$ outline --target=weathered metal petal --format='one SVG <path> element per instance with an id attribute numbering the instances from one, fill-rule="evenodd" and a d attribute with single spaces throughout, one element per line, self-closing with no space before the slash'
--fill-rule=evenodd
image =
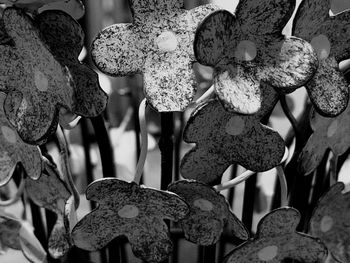
<path id="1" fill-rule="evenodd" d="M 41 7 L 38 11 L 41 13 L 48 10 L 59 10 L 64 12 L 68 14 L 75 19 L 79 19 L 83 17 L 85 13 L 85 8 L 81 0 L 66 0 L 62 1 L 59 1 L 48 3 Z"/>

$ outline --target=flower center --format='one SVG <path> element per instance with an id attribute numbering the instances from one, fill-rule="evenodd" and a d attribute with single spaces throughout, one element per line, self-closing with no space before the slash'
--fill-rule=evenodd
<path id="1" fill-rule="evenodd" d="M 338 128 L 338 120 L 335 119 L 328 128 L 327 131 L 327 137 L 329 137 L 329 138 L 333 136 L 336 132 Z"/>
<path id="2" fill-rule="evenodd" d="M 16 143 L 17 139 L 16 133 L 12 129 L 7 126 L 2 126 L 1 129 L 3 135 L 6 140 L 10 143 Z"/>
<path id="3" fill-rule="evenodd" d="M 159 50 L 164 52 L 168 52 L 175 51 L 178 45 L 177 37 L 176 36 L 173 32 L 169 31 L 164 31 L 166 32 L 163 32 L 156 38 L 155 43 Z"/>
<path id="4" fill-rule="evenodd" d="M 241 117 L 237 116 L 234 116 L 230 118 L 230 119 L 227 123 L 225 129 L 226 133 L 227 133 L 230 135 L 236 136 L 240 134 L 244 131 L 245 127 L 245 123 L 243 119 Z"/>
<path id="5" fill-rule="evenodd" d="M 118 215 L 123 218 L 127 218 L 129 219 L 137 217 L 139 213 L 139 209 L 136 206 L 132 205 L 125 205 L 118 211 Z"/>
<path id="6" fill-rule="evenodd" d="M 273 259 L 277 256 L 278 251 L 278 247 L 274 245 L 270 245 L 272 246 L 268 246 L 262 249 L 258 252 L 258 258 L 262 261 L 269 261 Z"/>
<path id="7" fill-rule="evenodd" d="M 197 207 L 203 211 L 209 211 L 213 210 L 213 204 L 209 201 L 205 199 L 203 199 L 199 198 L 201 199 L 196 199 L 193 203 L 194 206 Z"/>
<path id="8" fill-rule="evenodd" d="M 316 52 L 319 59 L 321 60 L 325 59 L 329 57 L 331 48 L 331 44 L 327 36 L 322 34 L 315 37 L 311 40 L 311 44 Z"/>
<path id="9" fill-rule="evenodd" d="M 44 73 L 43 73 L 39 70 L 35 70 L 34 77 L 35 84 L 36 86 L 39 91 L 47 91 L 48 89 L 48 80 Z"/>
<path id="10" fill-rule="evenodd" d="M 257 53 L 257 48 L 255 43 L 251 41 L 247 40 L 242 40 L 237 46 L 235 52 L 235 56 L 238 60 L 245 61 L 250 61 L 254 59 L 256 57 Z"/>
<path id="11" fill-rule="evenodd" d="M 327 215 L 323 217 L 320 224 L 320 228 L 322 232 L 328 232 L 333 226 L 334 222 L 332 218 L 333 217 L 331 217 Z"/>

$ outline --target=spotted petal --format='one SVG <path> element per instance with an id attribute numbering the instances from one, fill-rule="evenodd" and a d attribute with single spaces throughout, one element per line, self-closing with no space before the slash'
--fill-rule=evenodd
<path id="1" fill-rule="evenodd" d="M 123 76 L 132 74 L 141 73 L 144 66 L 145 56 L 143 50 L 148 48 L 144 44 L 142 38 L 138 35 L 137 30 L 133 24 L 115 24 L 105 29 L 97 35 L 93 42 L 91 52 L 92 58 L 96 65 L 102 72 L 115 76 Z"/>
<path id="2" fill-rule="evenodd" d="M 307 83 L 310 80 L 317 70 L 318 62 L 317 56 L 310 44 L 303 40 L 291 37 L 280 41 L 277 41 L 269 46 L 266 52 L 264 52 L 262 59 L 263 66 L 259 74 L 262 80 L 279 89 L 286 92 L 291 92 Z"/>

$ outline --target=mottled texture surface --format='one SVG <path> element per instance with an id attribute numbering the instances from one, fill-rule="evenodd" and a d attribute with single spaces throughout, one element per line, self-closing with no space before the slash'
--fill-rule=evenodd
<path id="1" fill-rule="evenodd" d="M 78 115 L 86 117 L 95 117 L 101 114 L 105 109 L 107 102 L 107 95 L 101 88 L 98 81 L 98 75 L 93 70 L 83 63 L 79 62 L 78 57 L 84 45 L 84 32 L 78 22 L 65 13 L 60 11 L 45 11 L 35 18 L 36 20 L 41 33 L 42 33 L 43 39 L 59 62 L 63 65 L 68 68 L 74 83 L 74 97 L 73 112 Z"/>
<path id="2" fill-rule="evenodd" d="M 345 263 L 349 261 L 350 255 L 350 232 L 349 228 L 350 216 L 350 193 L 348 192 L 343 194 L 344 186 L 343 182 L 338 182 L 331 187 L 319 201 L 313 212 L 310 223 L 309 233 L 314 236 L 320 238 L 328 248 L 331 254 L 337 261 Z"/>
<path id="3" fill-rule="evenodd" d="M 310 44 L 303 40 L 293 37 L 284 37 L 281 32 L 290 18 L 295 7 L 295 1 L 287 0 L 280 1 L 266 0 L 259 1 L 253 0 L 240 0 L 234 15 L 224 10 L 217 11 L 206 17 L 197 30 L 194 42 L 194 49 L 197 60 L 202 64 L 214 67 L 214 83 L 215 91 L 227 110 L 244 114 L 252 114 L 258 111 L 262 103 L 261 90 L 263 82 L 272 86 L 280 92 L 291 92 L 307 83 L 316 71 L 318 62 L 317 57 Z"/>
<path id="4" fill-rule="evenodd" d="M 16 250 L 20 250 L 21 246 L 19 240 L 19 233 L 21 226 L 21 225 L 20 221 L 9 215 L 2 212 L 0 214 L 0 242 L 1 246 L 0 248 L 0 252 L 5 251 L 9 248 L 15 249 Z"/>
<path id="5" fill-rule="evenodd" d="M 11 179 L 13 171 L 17 163 L 21 163 L 25 170 L 28 176 L 33 179 L 38 179 L 42 173 L 43 165 L 40 149 L 36 146 L 25 144 L 18 135 L 14 128 L 9 122 L 6 117 L 3 110 L 3 105 L 5 97 L 4 93 L 0 92 L 0 186 L 4 185 Z"/>
<path id="6" fill-rule="evenodd" d="M 255 238 L 244 243 L 237 247 L 226 256 L 223 262 L 226 263 L 252 263 L 257 262 L 261 263 L 265 262 L 274 263 L 282 262 L 282 260 L 288 258 L 307 263 L 322 262 L 326 257 L 327 253 L 327 249 L 318 239 L 295 231 L 300 219 L 300 215 L 298 211 L 292 208 L 280 208 L 275 210 L 274 210 L 261 219 L 257 228 L 257 234 Z"/>
<path id="7" fill-rule="evenodd" d="M 63 107 L 70 111 L 73 110 L 72 106 L 74 103 L 74 84 L 68 69 L 60 64 L 40 37 L 40 33 L 31 18 L 22 11 L 14 8 L 6 8 L 3 15 L 6 32 L 14 40 L 15 46 L 5 45 L 0 46 L 0 58 L 2 62 L 0 68 L 0 88 L 7 93 L 4 105 L 5 113 L 10 122 L 16 129 L 23 140 L 29 143 L 42 143 L 55 131 L 57 126 L 60 108 Z"/>
<path id="8" fill-rule="evenodd" d="M 28 196 L 39 206 L 54 212 L 57 216 L 57 220 L 49 236 L 48 245 L 49 254 L 54 258 L 59 258 L 66 254 L 71 246 L 70 239 L 70 229 L 69 225 L 65 224 L 65 214 L 66 204 L 71 195 L 64 183 L 58 176 L 56 173 L 46 173 L 45 171 L 39 179 L 35 181 L 28 178 L 25 185 Z"/>
<path id="9" fill-rule="evenodd" d="M 185 154 L 181 162 L 180 170 L 183 177 L 189 179 L 194 179 L 209 184 L 216 183 L 226 169 L 233 163 L 237 163 L 250 170 L 259 172 L 268 170 L 278 165 L 283 157 L 285 149 L 284 141 L 277 132 L 268 127 L 261 124 L 260 119 L 272 110 L 279 97 L 272 87 L 265 85 L 262 89 L 263 104 L 259 111 L 253 115 L 240 115 L 226 111 L 219 101 L 214 100 L 198 107 L 191 115 L 185 128 L 183 137 L 185 142 L 190 143 L 196 143 L 195 147 Z"/>
<path id="10" fill-rule="evenodd" d="M 234 214 L 231 210 L 224 196 L 208 185 L 194 181 L 183 180 L 170 184 L 168 190 L 177 194 L 185 200 L 189 205 L 190 211 L 185 218 L 179 221 L 185 235 L 185 238 L 190 241 L 199 245 L 206 246 L 212 245 L 218 242 L 225 227 L 230 230 L 230 234 L 242 240 L 248 239 L 249 233 L 243 224 Z"/>
<path id="11" fill-rule="evenodd" d="M 192 45 L 197 26 L 204 17 L 217 8 L 212 5 L 200 6 L 190 10 L 184 10 L 183 1 L 170 1 L 164 0 L 154 1 L 130 0 L 133 17 L 133 24 L 115 24 L 105 29 L 97 36 L 92 45 L 91 55 L 96 65 L 102 72 L 115 76 L 122 76 L 140 73 L 144 73 L 144 93 L 149 103 L 159 112 L 172 111 L 183 111 L 192 100 L 195 93 L 194 75 L 192 69 L 192 65 L 195 60 Z"/>
<path id="12" fill-rule="evenodd" d="M 138 257 L 147 262 L 160 262 L 168 258 L 172 250 L 172 243 L 169 237 L 168 228 L 164 221 L 166 219 L 177 221 L 183 218 L 188 212 L 188 207 L 186 203 L 174 193 L 139 186 L 133 182 L 129 183 L 115 178 L 106 178 L 95 181 L 87 188 L 86 195 L 87 199 L 98 202 L 99 206 L 79 221 L 73 230 L 72 237 L 75 245 L 83 249 L 90 250 L 97 250 L 102 248 L 115 238 L 122 235 L 126 236 L 130 242 L 133 253 Z"/>
<path id="13" fill-rule="evenodd" d="M 40 13 L 47 10 L 59 10 L 63 11 L 68 14 L 75 19 L 79 19 L 83 17 L 85 13 L 85 8 L 81 0 L 60 0 L 62 1 L 51 2 L 46 4 L 40 8 L 38 9 L 39 13 Z"/>
<path id="14" fill-rule="evenodd" d="M 344 112 L 337 116 L 332 118 L 328 117 L 324 117 L 313 110 L 310 116 L 310 122 L 313 133 L 308 140 L 299 157 L 299 164 L 301 172 L 305 174 L 308 174 L 315 170 L 321 161 L 327 149 L 331 149 L 334 155 L 339 156 L 346 152 L 350 146 L 350 139 L 349 135 L 350 129 L 350 107 L 347 107 Z"/>
<path id="15" fill-rule="evenodd" d="M 349 86 L 343 74 L 339 71 L 338 63 L 343 60 L 350 58 L 350 11 L 343 12 L 334 16 L 330 16 L 329 11 L 331 7 L 331 1 L 319 0 L 304 0 L 300 5 L 294 20 L 293 35 L 304 39 L 312 43 L 318 55 L 320 63 L 319 68 L 315 76 L 306 86 L 309 96 L 317 111 L 321 114 L 327 116 L 335 116 L 344 111 L 348 103 L 349 97 Z"/>

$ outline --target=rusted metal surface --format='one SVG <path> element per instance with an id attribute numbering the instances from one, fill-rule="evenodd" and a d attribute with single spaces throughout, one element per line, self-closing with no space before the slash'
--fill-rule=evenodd
<path id="1" fill-rule="evenodd" d="M 259 111 L 253 115 L 240 115 L 226 111 L 219 101 L 215 100 L 209 102 L 204 105 L 200 106 L 194 111 L 189 119 L 184 131 L 184 141 L 188 143 L 196 143 L 196 146 L 187 153 L 183 158 L 181 162 L 181 173 L 184 178 L 197 180 L 209 184 L 217 183 L 226 169 L 233 163 L 237 163 L 250 170 L 259 172 L 268 170 L 278 165 L 282 159 L 285 149 L 284 141 L 278 133 L 270 128 L 260 123 L 260 120 L 271 110 L 272 110 L 278 99 L 278 95 L 271 86 L 265 85 L 263 91 L 263 104 Z"/>
<path id="2" fill-rule="evenodd" d="M 310 226 L 309 233 L 314 236 L 320 238 L 322 242 L 324 242 L 331 254 L 337 262 L 347 262 L 350 256 L 349 247 L 349 238 L 350 234 L 348 224 L 349 226 L 350 210 L 349 212 L 350 193 L 341 193 L 345 189 L 343 182 L 338 182 L 331 187 L 320 199 L 314 211 L 310 221 Z"/>
<path id="3" fill-rule="evenodd" d="M 98 208 L 92 211 L 77 223 L 72 232 L 73 241 L 76 246 L 90 251 L 101 249 L 118 236 L 126 236 L 130 242 L 133 253 L 138 257 L 148 262 L 160 262 L 168 258 L 172 251 L 173 246 L 169 236 L 168 228 L 164 221 L 166 219 L 177 221 L 184 217 L 188 212 L 188 207 L 186 203 L 174 193 L 139 186 L 133 182 L 129 183 L 115 178 L 105 178 L 93 182 L 87 189 L 86 193 L 87 199 L 98 202 L 99 204 Z"/>
<path id="4" fill-rule="evenodd" d="M 212 5 L 205 5 L 186 11 L 183 6 L 183 1 L 169 1 L 163 0 L 154 2 L 134 0 L 130 2 L 134 22 L 130 24 L 115 24 L 102 31 L 94 40 L 91 51 L 92 57 L 97 67 L 103 72 L 115 76 L 122 76 L 140 73 L 144 73 L 144 93 L 149 103 L 157 110 L 161 112 L 170 111 L 183 111 L 193 99 L 195 91 L 194 75 L 191 66 L 195 62 L 192 44 L 197 26 L 204 17 L 218 8 Z"/>
<path id="5" fill-rule="evenodd" d="M 315 75 L 306 86 L 310 98 L 317 111 L 321 114 L 327 116 L 335 116 L 344 111 L 348 103 L 349 97 L 349 90 L 350 84 L 346 80 L 343 73 L 339 69 L 339 62 L 350 58 L 350 11 L 345 11 L 334 16 L 330 16 L 331 1 L 317 0 L 304 0 L 299 7 L 294 20 L 293 35 L 304 39 L 312 44 L 318 56 L 319 62 L 319 66 Z"/>
<path id="6" fill-rule="evenodd" d="M 34 179 L 38 179 L 42 172 L 43 168 L 43 164 L 40 149 L 36 146 L 25 144 L 18 135 L 14 127 L 10 124 L 5 115 L 3 109 L 3 105 L 5 97 L 4 93 L 0 92 L 0 186 L 4 185 L 11 179 L 13 171 L 14 171 L 16 164 L 21 163 L 27 174 L 30 178 Z"/>
<path id="7" fill-rule="evenodd" d="M 199 245 L 206 246 L 212 245 L 218 242 L 224 229 L 229 229 L 230 233 L 229 234 L 243 240 L 247 240 L 249 236 L 248 231 L 239 219 L 234 214 L 231 210 L 224 196 L 208 185 L 194 181 L 184 180 L 170 184 L 168 190 L 177 194 L 185 200 L 189 205 L 190 211 L 184 218 L 179 221 L 185 235 L 185 238 L 190 241 Z"/>
<path id="8" fill-rule="evenodd" d="M 202 64 L 214 67 L 214 83 L 215 91 L 227 110 L 244 114 L 252 114 L 258 111 L 262 103 L 262 83 L 266 83 L 274 87 L 280 92 L 291 92 L 305 84 L 314 74 L 318 65 L 317 57 L 310 44 L 303 40 L 293 37 L 284 37 L 281 32 L 290 18 L 295 7 L 295 1 L 285 0 L 276 2 L 269 0 L 260 1 L 248 0 L 241 0 L 238 5 L 235 14 L 222 10 L 213 13 L 204 19 L 197 31 L 194 42 L 194 49 L 197 60 Z"/>
<path id="9" fill-rule="evenodd" d="M 346 152 L 350 145 L 349 129 L 350 115 L 350 107 L 347 107 L 344 112 L 337 116 L 332 118 L 330 117 L 325 117 L 319 114 L 314 109 L 310 117 L 310 121 L 311 127 L 314 132 L 308 140 L 299 157 L 300 168 L 302 173 L 308 174 L 315 170 L 320 163 L 325 154 L 327 149 L 331 149 L 334 155 L 339 156 Z"/>
<path id="10" fill-rule="evenodd" d="M 295 232 L 300 219 L 300 215 L 298 211 L 292 208 L 285 207 L 274 210 L 261 219 L 257 228 L 257 233 L 255 238 L 244 243 L 237 247 L 226 256 L 224 260 L 225 263 L 242 262 L 242 263 L 275 262 L 273 263 L 282 262 L 287 258 L 309 263 L 318 262 L 322 262 L 325 260 L 327 253 L 327 248 L 317 239 L 303 233 Z"/>

